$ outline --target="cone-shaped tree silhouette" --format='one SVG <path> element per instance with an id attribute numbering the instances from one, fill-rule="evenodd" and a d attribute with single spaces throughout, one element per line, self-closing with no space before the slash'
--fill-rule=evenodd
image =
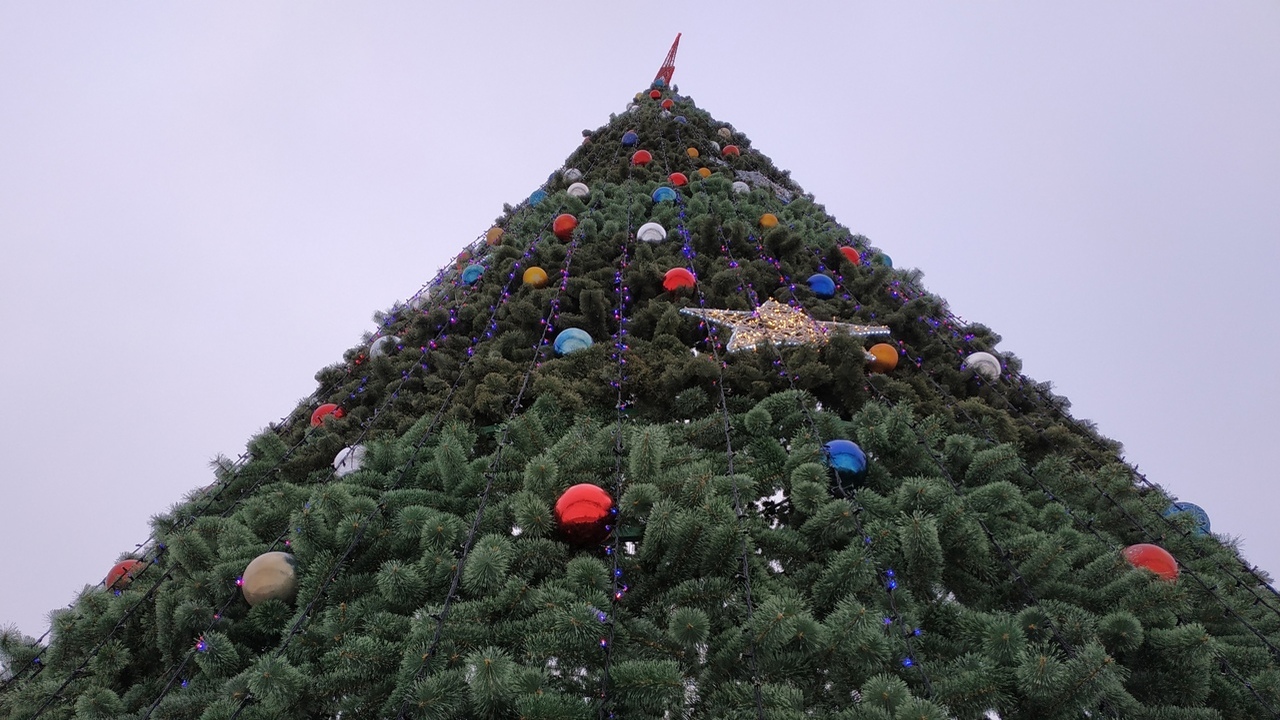
<path id="1" fill-rule="evenodd" d="M 380 315 L 381 333 L 317 375 L 319 390 L 286 420 L 253 439 L 244 458 L 219 467 L 216 482 L 159 518 L 140 560 L 56 615 L 47 645 L 10 634 L 1 639 L 10 670 L 0 700 L 6 718 L 829 718 L 1246 718 L 1275 716 L 1280 708 L 1280 597 L 1191 513 L 1167 513 L 1172 499 L 1117 459 L 1116 446 L 1067 413 L 1067 402 L 1022 376 L 1015 356 L 992 352 L 1000 339 L 985 327 L 964 323 L 864 238 L 852 236 L 743 136 L 664 86 L 640 92 L 628 110 L 593 132 L 541 189 L 505 214 L 411 301 Z M 1136 568 L 1165 550 L 1176 565 Z"/>

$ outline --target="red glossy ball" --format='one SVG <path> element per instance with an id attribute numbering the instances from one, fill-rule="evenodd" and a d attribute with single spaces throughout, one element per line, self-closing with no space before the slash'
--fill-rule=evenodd
<path id="1" fill-rule="evenodd" d="M 654 89 L 649 92 L 649 96 L 653 99 L 659 99 L 662 94 L 660 90 Z"/>
<path id="2" fill-rule="evenodd" d="M 740 155 L 740 149 L 735 145 L 730 144 L 725 146 L 722 150 L 722 155 L 726 157 L 736 157 Z"/>
<path id="3" fill-rule="evenodd" d="M 678 187 L 687 185 L 689 183 L 686 175 L 679 172 L 669 174 L 669 181 L 674 185 Z"/>
<path id="4" fill-rule="evenodd" d="M 851 263 L 855 265 L 859 265 L 861 261 L 860 255 L 855 248 L 848 246 L 843 246 L 839 248 L 839 252 Z"/>
<path id="5" fill-rule="evenodd" d="M 566 213 L 556 217 L 553 223 L 553 231 L 556 236 L 563 241 L 568 241 L 572 236 L 573 231 L 577 227 L 578 222 L 575 216 Z"/>
<path id="6" fill-rule="evenodd" d="M 562 538 L 574 545 L 586 545 L 597 544 L 605 540 L 611 531 L 611 524 L 613 513 L 613 500 L 605 490 L 593 484 L 585 483 L 572 486 L 565 491 L 556 502 L 554 510 L 557 525 Z"/>
<path id="7" fill-rule="evenodd" d="M 674 107 L 674 102 L 672 99 L 668 98 L 661 103 L 661 108 L 669 110 Z"/>
<path id="8" fill-rule="evenodd" d="M 311 426 L 316 427 L 322 424 L 325 418 L 331 415 L 337 420 L 345 416 L 345 412 L 339 405 L 332 403 L 325 403 L 316 408 L 311 417 Z"/>
<path id="9" fill-rule="evenodd" d="M 638 150 L 633 155 L 630 162 L 634 165 L 644 166 L 651 162 L 652 158 L 651 154 L 645 150 Z"/>
<path id="10" fill-rule="evenodd" d="M 1171 581 L 1176 580 L 1179 574 L 1177 562 L 1173 556 L 1166 550 L 1156 545 L 1143 543 L 1129 546 L 1122 551 L 1126 560 L 1135 567 L 1147 569 L 1153 572 L 1163 579 Z"/>
<path id="11" fill-rule="evenodd" d="M 104 583 L 108 590 L 122 590 L 131 583 L 136 573 L 140 573 L 145 566 L 142 561 L 135 559 L 127 559 L 113 566 L 105 578 Z"/>
<path id="12" fill-rule="evenodd" d="M 696 283 L 695 277 L 691 271 L 686 268 L 680 267 L 669 269 L 664 277 L 663 284 L 664 289 L 669 292 L 674 292 L 681 289 L 693 288 Z"/>

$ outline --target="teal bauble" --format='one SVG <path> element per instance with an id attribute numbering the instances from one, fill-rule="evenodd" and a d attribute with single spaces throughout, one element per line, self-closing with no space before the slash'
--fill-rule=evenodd
<path id="1" fill-rule="evenodd" d="M 585 330 L 570 327 L 560 332 L 554 340 L 553 347 L 557 355 L 565 355 L 589 348 L 594 343 L 591 337 Z"/>
<path id="2" fill-rule="evenodd" d="M 850 440 L 838 439 L 827 442 L 823 447 L 824 461 L 834 476 L 835 482 L 834 492 L 839 496 L 848 497 L 862 484 L 867 474 L 868 462 L 865 454 L 859 446 Z"/>
<path id="3" fill-rule="evenodd" d="M 1207 512 L 1201 507 L 1193 503 L 1185 502 L 1174 502 L 1162 513 L 1164 517 L 1170 518 L 1179 514 L 1183 514 L 1191 517 L 1195 524 L 1194 535 L 1206 535 L 1210 533 L 1211 525 Z"/>

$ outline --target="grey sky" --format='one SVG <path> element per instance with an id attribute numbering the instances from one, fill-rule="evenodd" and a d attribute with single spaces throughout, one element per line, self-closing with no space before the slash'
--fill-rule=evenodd
<path id="1" fill-rule="evenodd" d="M 917 267 L 958 315 L 994 328 L 1035 379 L 1049 380 L 1156 482 L 1210 511 L 1215 531 L 1242 537 L 1247 558 L 1280 573 L 1276 464 L 1277 246 L 1280 223 L 1280 7 L 1273 2 L 1162 2 L 984 3 L 692 3 L 682 6 L 603 3 L 258 3 L 7 3 L 0 6 L 0 332 L 7 381 L 0 421 L 1 568 L 0 619 L 39 635 L 46 617 L 148 534 L 147 519 L 211 479 L 206 464 L 217 453 L 237 455 L 247 438 L 315 388 L 312 376 L 373 327 L 370 314 L 408 296 L 511 203 L 525 198 L 578 145 L 580 129 L 598 127 L 650 81 L 676 32 L 684 32 L 675 82 L 715 117 L 732 123 L 851 229 L 867 235 L 902 267 Z"/>

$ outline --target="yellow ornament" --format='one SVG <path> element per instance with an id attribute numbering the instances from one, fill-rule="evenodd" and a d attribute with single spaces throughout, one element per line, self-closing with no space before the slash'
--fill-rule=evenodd
<path id="1" fill-rule="evenodd" d="M 501 243 L 504 233 L 503 229 L 495 226 L 486 233 L 486 243 L 490 246 L 495 246 Z"/>
<path id="2" fill-rule="evenodd" d="M 290 601 L 296 596 L 298 585 L 295 559 L 290 553 L 273 551 L 262 554 L 249 563 L 242 576 L 240 583 L 245 600 L 251 606 L 270 599 Z"/>
<path id="3" fill-rule="evenodd" d="M 706 167 L 698 168 L 698 173 L 703 179 L 708 178 L 712 175 L 712 171 Z"/>
<path id="4" fill-rule="evenodd" d="M 773 213 L 764 213 L 761 217 L 759 221 L 760 226 L 767 229 L 772 228 L 778 225 L 778 219 Z"/>
<path id="5" fill-rule="evenodd" d="M 899 355 L 897 350 L 893 345 L 886 343 L 879 343 L 872 346 L 868 352 L 874 359 L 870 360 L 868 369 L 874 373 L 886 373 L 893 370 L 896 366 L 899 359 Z"/>
<path id="6" fill-rule="evenodd" d="M 527 269 L 523 274 L 522 278 L 525 285 L 535 288 L 539 288 L 543 287 L 547 284 L 549 279 L 547 273 L 540 267 L 534 266 Z"/>
<path id="7" fill-rule="evenodd" d="M 691 158 L 699 158 L 700 154 L 696 147 L 689 147 L 687 150 L 687 155 Z"/>

